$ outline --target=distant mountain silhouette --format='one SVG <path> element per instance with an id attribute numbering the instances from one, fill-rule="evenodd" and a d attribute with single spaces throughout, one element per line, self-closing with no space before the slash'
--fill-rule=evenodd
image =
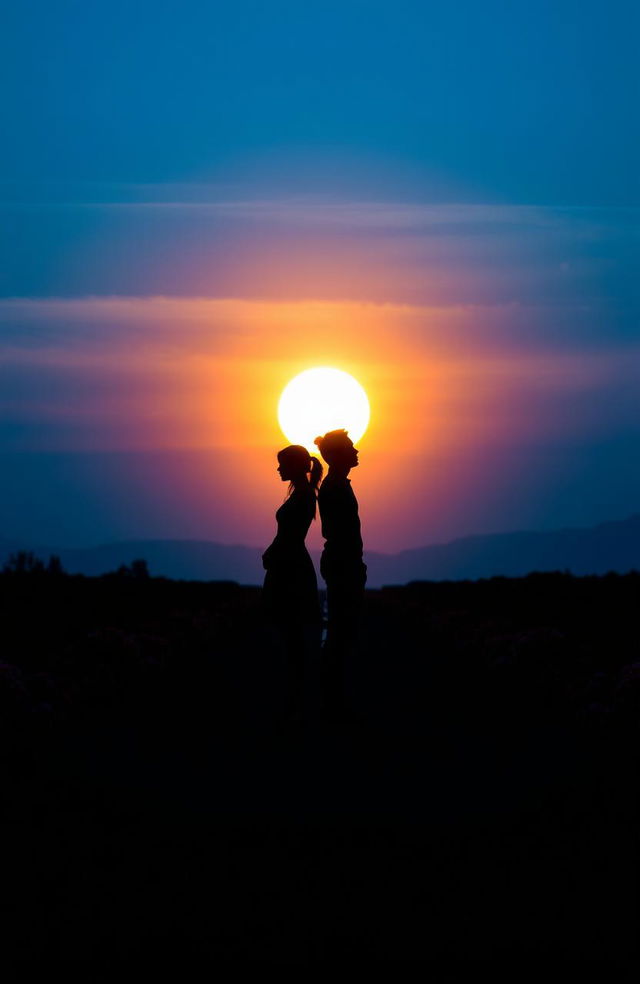
<path id="1" fill-rule="evenodd" d="M 568 570 L 577 575 L 640 570 L 640 518 L 639 514 L 622 521 L 604 523 L 592 528 L 572 528 L 547 532 L 518 532 L 467 537 L 394 554 L 366 553 L 369 587 L 419 580 L 477 579 L 500 575 L 514 577 L 534 571 Z M 97 575 L 114 570 L 136 558 L 146 558 L 151 575 L 194 580 L 232 580 L 247 584 L 260 584 L 263 577 L 261 555 L 263 548 L 193 540 L 155 540 L 123 541 L 92 548 L 66 549 L 0 539 L 0 564 L 4 564 L 10 552 L 27 548 L 43 559 L 57 553 L 67 572 Z"/>
<path id="2" fill-rule="evenodd" d="M 466 537 L 449 542 L 403 551 L 395 555 L 369 555 L 367 559 L 372 583 L 405 583 L 412 580 L 447 580 L 476 579 L 497 576 L 519 577 L 534 571 L 567 570 L 576 575 L 603 574 L 612 571 L 623 573 L 640 568 L 640 513 L 625 520 L 604 523 L 591 528 L 571 528 L 546 532 L 527 531 Z"/>

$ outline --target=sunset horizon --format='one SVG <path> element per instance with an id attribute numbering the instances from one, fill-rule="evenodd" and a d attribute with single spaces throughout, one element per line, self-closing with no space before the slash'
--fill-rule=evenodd
<path id="1" fill-rule="evenodd" d="M 640 501 L 640 351 L 635 237 L 640 203 L 638 148 L 631 122 L 634 111 L 633 4 L 569 0 L 476 4 L 468 0 L 449 10 L 412 2 L 326 3 L 314 18 L 289 0 L 263 4 L 243 0 L 235 12 L 218 4 L 93 4 L 31 2 L 33 17 L 13 6 L 2 48 L 8 144 L 0 172 L 0 357 L 2 361 L 0 534 L 14 540 L 82 546 L 118 539 L 191 537 L 225 543 L 268 544 L 282 492 L 273 463 L 287 440 L 278 423 L 278 401 L 291 378 L 317 365 L 338 368 L 361 383 L 372 409 L 354 482 L 366 527 L 365 550 L 390 552 L 475 534 L 594 525 L 631 516 Z"/>

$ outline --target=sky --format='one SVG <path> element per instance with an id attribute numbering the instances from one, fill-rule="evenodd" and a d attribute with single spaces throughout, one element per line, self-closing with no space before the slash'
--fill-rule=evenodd
<path id="1" fill-rule="evenodd" d="M 640 349 L 637 245 L 640 167 L 636 44 L 640 6 L 624 0 L 523 0 L 255 2 L 21 0 L 4 4 L 0 49 L 0 421 L 0 538 L 76 547 L 127 538 L 194 538 L 260 546 L 269 543 L 284 490 L 277 479 L 275 452 L 286 443 L 275 417 L 280 392 L 297 371 L 332 365 L 352 373 L 368 391 L 372 414 L 353 481 L 361 509 L 366 548 L 390 552 L 478 533 L 588 525 L 637 513 L 640 495 Z"/>

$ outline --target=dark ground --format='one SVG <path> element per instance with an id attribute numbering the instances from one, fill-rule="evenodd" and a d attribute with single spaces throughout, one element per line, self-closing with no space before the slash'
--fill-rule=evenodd
<path id="1" fill-rule="evenodd" d="M 562 574 L 470 583 L 427 583 L 367 592 L 361 652 L 349 669 L 350 724 L 343 729 L 321 722 L 312 703 L 317 667 L 312 667 L 307 722 L 282 730 L 283 663 L 261 620 L 258 589 L 121 576 L 93 579 L 38 573 L 0 576 L 2 830 L 2 964 L 5 979 L 70 980 L 628 980 L 637 978 L 637 778 L 640 696 L 638 605 L 640 575 L 576 578 Z"/>

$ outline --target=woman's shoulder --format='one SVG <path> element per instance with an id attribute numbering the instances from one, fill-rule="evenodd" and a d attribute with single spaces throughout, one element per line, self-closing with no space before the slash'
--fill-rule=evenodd
<path id="1" fill-rule="evenodd" d="M 310 489 L 309 491 L 303 490 L 293 490 L 280 507 L 280 509 L 287 508 L 291 509 L 307 507 L 310 503 L 312 505 L 315 503 L 316 499 L 315 493 Z"/>
<path id="2" fill-rule="evenodd" d="M 285 502 L 290 504 L 290 508 L 302 511 L 314 510 L 316 503 L 316 496 L 314 490 L 310 488 L 308 490 L 302 489 L 294 490 Z"/>
<path id="3" fill-rule="evenodd" d="M 296 502 L 314 502 L 316 495 L 310 485 L 308 489 L 294 489 L 289 498 L 294 500 Z"/>

